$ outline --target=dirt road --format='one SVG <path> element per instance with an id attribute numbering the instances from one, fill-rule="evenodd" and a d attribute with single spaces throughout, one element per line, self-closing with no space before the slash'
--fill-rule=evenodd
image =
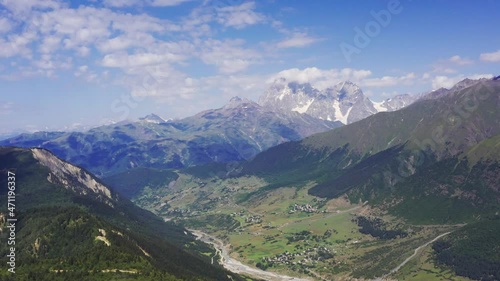
<path id="1" fill-rule="evenodd" d="M 409 257 L 404 260 L 403 262 L 393 269 L 387 274 L 380 278 L 375 279 L 376 281 L 387 280 L 388 276 L 398 271 L 407 263 L 416 256 L 421 249 L 426 247 L 430 244 L 433 243 L 439 239 L 451 233 L 452 232 L 447 232 L 442 234 L 441 234 L 436 237 L 432 240 L 427 242 L 424 244 L 420 246 L 415 249 L 413 254 Z"/>

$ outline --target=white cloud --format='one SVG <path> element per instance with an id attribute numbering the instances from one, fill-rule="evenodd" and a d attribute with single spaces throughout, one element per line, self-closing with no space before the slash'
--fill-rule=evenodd
<path id="1" fill-rule="evenodd" d="M 318 41 L 319 41 L 319 39 L 306 35 L 308 34 L 302 33 L 294 33 L 291 37 L 284 40 L 278 43 L 276 47 L 280 48 L 305 47 L 308 46 Z"/>
<path id="2" fill-rule="evenodd" d="M 443 59 L 439 60 L 433 64 L 433 72 L 443 74 L 453 74 L 458 72 L 457 67 L 463 67 L 467 65 L 470 65 L 474 63 L 474 61 L 468 58 L 464 58 L 458 55 L 453 55 L 455 56 L 452 56 L 447 59 Z"/>
<path id="3" fill-rule="evenodd" d="M 194 1 L 192 0 L 149 0 L 145 1 L 139 0 L 105 0 L 103 4 L 109 7 L 115 7 L 119 8 L 123 7 L 138 6 L 144 5 L 151 6 L 161 7 L 176 6 L 187 2 Z"/>
<path id="4" fill-rule="evenodd" d="M 239 29 L 243 28 L 247 26 L 261 23 L 265 21 L 265 17 L 261 14 L 254 11 L 255 7 L 255 2 L 247 2 L 237 6 L 229 6 L 216 9 L 217 15 L 217 22 L 227 27 L 233 27 Z"/>
<path id="5" fill-rule="evenodd" d="M 389 98 L 394 97 L 400 94 L 398 91 L 393 91 L 391 92 L 383 92 L 379 95 L 382 97 L 386 99 Z"/>
<path id="6" fill-rule="evenodd" d="M 433 90 L 435 90 L 441 88 L 449 88 L 453 86 L 455 84 L 460 81 L 460 78 L 457 79 L 457 77 L 452 78 L 445 76 L 436 76 L 432 81 L 432 86 Z"/>
<path id="7" fill-rule="evenodd" d="M 136 41 L 135 45 L 151 43 L 152 34 L 179 30 L 178 26 L 172 24 L 168 21 L 156 18 L 143 14 L 134 15 L 115 12 L 108 9 L 101 9 L 83 6 L 76 9 L 61 9 L 48 12 L 43 14 L 38 22 L 38 25 L 33 27 L 40 31 L 44 36 L 57 35 L 62 38 L 66 48 L 75 49 L 82 46 L 93 45 L 103 45 L 103 48 L 116 49 L 116 45 L 124 44 L 124 43 L 119 41 Z M 120 36 L 113 35 L 119 32 L 123 32 Z"/>
<path id="8" fill-rule="evenodd" d="M 53 52 L 59 48 L 57 41 L 61 41 L 63 48 L 73 50 L 79 55 L 86 55 L 90 50 L 85 49 L 100 41 L 104 40 L 110 36 L 112 32 L 109 27 L 113 19 L 114 13 L 106 9 L 98 9 L 90 7 L 80 7 L 77 9 L 60 9 L 44 13 L 39 19 L 31 28 L 40 33 L 44 39 L 40 48 L 40 52 L 45 53 Z"/>
<path id="9" fill-rule="evenodd" d="M 122 31 L 128 33 L 139 32 L 158 33 L 172 31 L 179 31 L 180 27 L 170 22 L 170 21 L 157 18 L 144 14 L 132 15 L 134 14 L 126 14 L 113 12 L 110 16 L 112 16 L 112 29 Z"/>
<path id="10" fill-rule="evenodd" d="M 143 66 L 159 64 L 181 61 L 185 58 L 177 54 L 167 53 L 162 54 L 146 53 L 142 53 L 130 55 L 126 53 L 116 53 L 112 54 L 109 54 L 104 57 L 101 62 L 102 66 L 116 68 L 123 68 Z"/>
<path id="11" fill-rule="evenodd" d="M 480 59 L 481 61 L 490 62 L 500 62 L 500 50 L 495 51 L 497 52 L 485 53 L 480 54 Z"/>
<path id="12" fill-rule="evenodd" d="M 183 99 L 190 99 L 194 97 L 199 87 L 197 80 L 191 78 L 183 72 L 181 72 L 167 64 L 161 64 L 157 65 L 150 65 L 142 67 L 127 69 L 126 76 L 123 77 L 122 83 L 130 89 L 133 96 L 142 97 L 159 97 L 165 100 L 180 98 Z"/>
<path id="13" fill-rule="evenodd" d="M 242 71 L 246 69 L 251 65 L 259 62 L 261 56 L 257 51 L 243 47 L 244 41 L 240 40 L 228 40 L 224 41 L 214 40 L 206 41 L 201 51 L 200 57 L 204 63 L 216 66 L 220 72 L 228 74 L 229 73 L 234 73 Z"/>
<path id="14" fill-rule="evenodd" d="M 139 32 L 135 32 L 133 33 L 129 33 L 124 35 L 120 35 L 109 39 L 106 39 L 98 43 L 97 42 L 97 47 L 101 52 L 106 53 L 114 52 L 129 49 L 127 48 L 133 47 L 150 46 L 154 44 L 156 40 L 151 34 Z"/>
<path id="15" fill-rule="evenodd" d="M 99 75 L 94 71 L 90 70 L 88 66 L 86 65 L 80 65 L 74 73 L 75 78 L 76 77 L 81 78 L 88 82 L 99 82 L 106 79 L 107 73 L 108 72 L 104 72 L 100 75 Z"/>
<path id="16" fill-rule="evenodd" d="M 3 17 L 1 18 L 0 19 L 0 34 L 9 32 L 12 29 L 13 25 L 8 18 Z"/>
<path id="17" fill-rule="evenodd" d="M 52 0 L 21 0 L 23 1 L 15 0 L 2 0 L 0 3 L 14 14 L 18 16 L 25 16 L 35 9 L 56 9 L 60 8 L 65 5 L 62 1 Z"/>
<path id="18" fill-rule="evenodd" d="M 77 55 L 81 57 L 85 57 L 89 55 L 91 51 L 89 47 L 83 46 L 79 46 L 81 47 L 77 47 L 76 50 Z"/>
<path id="19" fill-rule="evenodd" d="M 28 0 L 21 3 L 10 1 L 2 1 L 11 12 L 8 16 L 16 19 L 12 21 L 23 31 L 0 38 L 0 58 L 23 57 L 28 59 L 21 70 L 21 64 L 16 67 L 18 71 L 26 71 L 26 75 L 2 75 L 3 78 L 18 77 L 29 77 L 37 73 L 46 75 L 49 69 L 53 72 L 59 66 L 67 67 L 69 59 L 75 57 L 85 57 L 91 54 L 92 50 L 95 48 L 104 54 L 114 54 L 121 51 L 129 51 L 134 54 L 129 58 L 124 56 L 125 62 L 139 65 L 150 64 L 152 60 L 157 59 L 161 62 L 182 60 L 181 55 L 170 51 L 171 43 L 161 40 L 158 36 L 170 31 L 174 32 L 180 30 L 179 26 L 173 24 L 169 21 L 157 18 L 144 14 L 136 14 L 124 13 L 108 9 L 82 5 L 77 8 L 67 8 L 55 1 L 40 1 Z M 0 31 L 12 29 L 11 23 L 4 18 L 0 19 Z M 61 56 L 66 56 L 66 60 L 61 57 L 56 61 L 62 61 L 67 63 L 56 63 L 53 59 L 47 60 L 47 55 L 56 55 Z M 109 57 L 102 62 L 106 65 L 122 66 L 117 62 L 112 62 L 113 57 Z M 18 15 L 13 12 L 22 9 L 29 9 Z M 182 45 L 184 53 L 193 49 Z M 67 49 L 73 51 L 68 53 Z"/>
<path id="20" fill-rule="evenodd" d="M 79 67 L 78 68 L 77 75 L 80 74 L 84 73 L 88 71 L 88 67 L 87 65 L 83 65 Z"/>
<path id="21" fill-rule="evenodd" d="M 0 38 L 0 57 L 10 57 L 21 56 L 27 58 L 31 57 L 32 52 L 29 46 L 37 37 L 36 33 L 29 30 L 25 32 L 20 34 L 9 35 L 6 40 Z"/>
<path id="22" fill-rule="evenodd" d="M 152 6 L 164 6 L 162 7 L 171 6 L 175 6 L 188 2 L 193 1 L 191 0 L 152 0 L 150 4 Z"/>
<path id="23" fill-rule="evenodd" d="M 34 62 L 34 65 L 41 69 L 46 70 L 54 70 L 60 68 L 66 69 L 71 67 L 71 58 L 66 59 L 65 61 L 61 60 L 55 59 L 50 55 L 43 55 L 40 59 Z"/>
<path id="24" fill-rule="evenodd" d="M 407 74 L 399 77 L 393 76 L 384 76 L 380 78 L 372 78 L 363 80 L 360 84 L 363 86 L 372 87 L 390 87 L 400 85 L 409 85 L 413 83 L 416 77 L 417 77 L 415 73 L 409 73 Z"/>
<path id="25" fill-rule="evenodd" d="M 57 36 L 46 36 L 43 40 L 39 47 L 39 51 L 42 53 L 51 53 L 58 49 L 60 47 L 61 43 L 61 38 Z"/>
<path id="26" fill-rule="evenodd" d="M 300 83 L 309 83 L 320 90 L 325 89 L 343 81 L 349 80 L 355 83 L 359 83 L 372 74 L 370 70 L 357 70 L 349 68 L 324 70 L 313 67 L 303 69 L 303 70 L 296 68 L 284 70 L 271 76 L 267 81 L 267 83 L 272 83 L 280 78 L 284 78 L 288 81 L 292 81 Z"/>
<path id="27" fill-rule="evenodd" d="M 213 7 L 201 6 L 193 9 L 188 16 L 181 20 L 179 28 L 184 32 L 185 32 L 194 38 L 203 37 L 210 37 L 213 35 L 210 23 L 214 21 L 216 17 L 216 12 Z"/>
<path id="28" fill-rule="evenodd" d="M 259 96 L 265 91 L 266 84 L 262 82 L 266 80 L 265 76 L 259 75 L 247 75 L 239 74 L 237 75 L 219 75 L 207 77 L 200 79 L 200 84 L 203 85 L 203 88 L 209 91 L 218 91 L 222 92 L 224 102 L 237 95 L 258 100 Z"/>
<path id="29" fill-rule="evenodd" d="M 276 74 L 270 76 L 266 83 L 272 83 L 276 81 L 280 78 L 284 78 L 288 81 L 292 81 L 300 83 L 309 83 L 314 87 L 320 90 L 326 89 L 344 81 L 350 81 L 357 84 L 359 86 L 365 91 L 371 95 L 375 94 L 371 91 L 376 88 L 406 87 L 415 84 L 419 78 L 415 73 L 411 72 L 401 76 L 394 76 L 372 77 L 373 73 L 369 70 L 348 68 L 338 69 L 329 69 L 325 70 L 314 67 L 302 69 L 295 68 L 284 70 Z"/>
<path id="30" fill-rule="evenodd" d="M 465 65 L 472 64 L 473 62 L 473 61 L 467 58 L 462 58 L 458 55 L 456 55 L 451 57 L 447 60 L 449 61 L 456 64 L 461 65 Z"/>
<path id="31" fill-rule="evenodd" d="M 110 7 L 126 7 L 139 5 L 143 2 L 140 0 L 104 0 L 104 5 Z"/>

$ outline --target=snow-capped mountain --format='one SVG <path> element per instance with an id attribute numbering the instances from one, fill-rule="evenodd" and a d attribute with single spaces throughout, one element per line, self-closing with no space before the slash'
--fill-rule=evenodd
<path id="1" fill-rule="evenodd" d="M 339 121 L 345 124 L 349 124 L 358 121 L 378 112 L 385 111 L 393 111 L 406 106 L 413 102 L 418 98 L 408 95 L 402 95 L 377 103 L 373 102 L 363 94 L 362 90 L 355 84 L 349 81 L 342 82 L 332 87 L 321 91 L 313 87 L 308 83 L 301 84 L 294 82 L 288 82 L 286 79 L 282 78 L 275 81 L 268 89 L 264 95 L 260 98 L 259 103 L 266 108 L 275 111 L 294 111 L 307 114 L 320 119 L 332 121 Z"/>

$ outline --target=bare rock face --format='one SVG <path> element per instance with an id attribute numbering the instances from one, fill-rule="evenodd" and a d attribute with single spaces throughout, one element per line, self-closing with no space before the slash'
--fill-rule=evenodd
<path id="1" fill-rule="evenodd" d="M 50 172 L 47 178 L 48 182 L 61 184 L 66 188 L 80 195 L 90 195 L 95 197 L 107 204 L 113 207 L 113 202 L 114 200 L 112 191 L 98 181 L 91 174 L 80 168 L 58 158 L 48 151 L 44 149 L 33 148 L 31 150 L 34 158 L 42 165 L 48 168 Z"/>

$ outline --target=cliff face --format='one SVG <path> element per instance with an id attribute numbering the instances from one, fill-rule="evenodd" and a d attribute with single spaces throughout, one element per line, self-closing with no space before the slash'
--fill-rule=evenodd
<path id="1" fill-rule="evenodd" d="M 110 189 L 103 185 L 98 180 L 83 169 L 68 163 L 58 158 L 48 151 L 44 149 L 33 148 L 31 151 L 35 159 L 42 165 L 48 168 L 50 172 L 47 177 L 48 181 L 55 184 L 59 184 L 79 195 L 92 195 L 107 205 L 112 206 L 115 199 Z"/>

